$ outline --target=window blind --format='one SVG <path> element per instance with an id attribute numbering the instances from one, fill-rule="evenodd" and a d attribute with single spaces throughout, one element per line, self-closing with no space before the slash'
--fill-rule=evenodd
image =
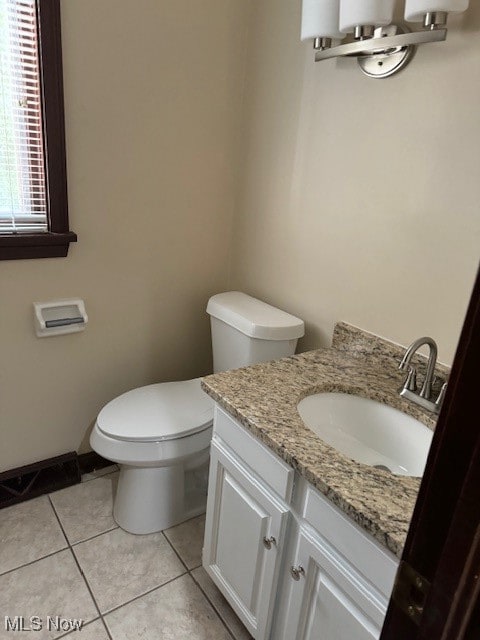
<path id="1" fill-rule="evenodd" d="M 42 124 L 41 82 L 39 71 L 38 32 L 35 0 L 0 0 L 0 234 L 7 234 L 48 231 L 45 177 L 44 146 Z"/>

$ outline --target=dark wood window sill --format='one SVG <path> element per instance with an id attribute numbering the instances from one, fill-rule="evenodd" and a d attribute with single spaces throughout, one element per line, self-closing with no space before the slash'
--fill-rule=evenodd
<path id="1" fill-rule="evenodd" d="M 78 241 L 75 233 L 71 232 L 58 233 L 50 232 L 45 233 L 9 235 L 0 236 L 0 260 L 28 259 L 37 258 L 63 257 L 67 256 L 70 243 Z"/>

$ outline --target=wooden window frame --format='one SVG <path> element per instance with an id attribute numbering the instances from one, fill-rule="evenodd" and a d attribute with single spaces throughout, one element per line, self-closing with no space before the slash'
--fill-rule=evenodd
<path id="1" fill-rule="evenodd" d="M 46 180 L 48 231 L 35 233 L 0 235 L 0 260 L 60 257 L 67 256 L 70 243 L 77 240 L 77 235 L 69 230 L 67 190 L 63 79 L 60 9 L 60 0 L 36 0 L 38 31 L 39 67 L 42 95 L 42 112 Z"/>

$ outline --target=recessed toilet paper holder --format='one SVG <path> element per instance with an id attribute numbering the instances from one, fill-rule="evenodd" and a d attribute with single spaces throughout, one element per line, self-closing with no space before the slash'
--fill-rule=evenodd
<path id="1" fill-rule="evenodd" d="M 88 317 L 86 311 L 84 301 L 80 299 L 63 299 L 49 302 L 37 302 L 33 303 L 34 309 L 34 320 L 35 330 L 37 337 L 46 337 L 76 332 L 83 331 L 88 321 Z"/>

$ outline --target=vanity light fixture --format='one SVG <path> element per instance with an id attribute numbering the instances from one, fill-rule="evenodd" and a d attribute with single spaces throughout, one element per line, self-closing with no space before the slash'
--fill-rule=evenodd
<path id="1" fill-rule="evenodd" d="M 444 41 L 447 35 L 446 25 L 448 13 L 464 12 L 468 7 L 470 0 L 406 0 L 405 9 L 405 21 L 422 24 L 420 29 L 412 31 L 406 26 L 392 23 L 394 9 L 396 0 L 307 0 L 303 0 L 301 40 L 313 39 L 316 62 L 337 57 L 356 57 L 361 70 L 367 75 L 374 78 L 385 78 L 398 72 L 410 62 L 419 44 Z"/>

